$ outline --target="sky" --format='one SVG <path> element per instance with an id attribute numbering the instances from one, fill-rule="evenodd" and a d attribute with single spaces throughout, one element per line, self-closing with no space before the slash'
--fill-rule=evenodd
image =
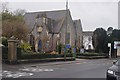
<path id="1" fill-rule="evenodd" d="M 82 23 L 82 27 L 84 31 L 93 31 L 97 28 L 101 27 L 107 30 L 108 27 L 118 28 L 118 0 L 68 0 L 68 7 L 71 13 L 72 17 L 73 20 L 80 19 Z M 17 0 L 17 2 L 14 0 L 5 0 L 2 2 L 8 2 L 8 8 L 12 11 L 16 10 L 17 9 L 24 9 L 28 12 L 46 11 L 59 10 L 65 10 L 66 8 L 66 1 L 64 0 L 33 0 L 35 1 L 31 0 L 27 1 L 29 0 L 24 1 L 26 0 Z"/>

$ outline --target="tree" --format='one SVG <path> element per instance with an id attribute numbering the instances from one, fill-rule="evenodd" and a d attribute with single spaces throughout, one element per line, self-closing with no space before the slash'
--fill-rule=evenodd
<path id="1" fill-rule="evenodd" d="M 23 15 L 16 15 L 13 13 L 9 11 L 4 11 L 6 12 L 2 12 L 2 26 L 3 24 L 2 29 L 2 36 L 4 36 L 8 38 L 11 38 L 9 37 L 14 36 L 20 40 L 28 41 L 27 40 L 29 31 L 28 27 L 25 23 Z"/>
<path id="2" fill-rule="evenodd" d="M 112 49 L 111 47 L 112 55 L 113 56 L 117 55 L 115 54 L 116 52 L 115 53 L 116 50 L 114 48 L 114 41 L 120 41 L 120 35 L 119 37 L 120 33 L 120 30 L 116 29 L 114 29 L 111 34 L 112 35 L 108 35 L 108 42 L 112 44 L 111 45 Z"/>
<path id="3" fill-rule="evenodd" d="M 111 35 L 112 42 L 113 41 L 120 41 L 120 30 L 116 29 L 114 29 Z"/>
<path id="4" fill-rule="evenodd" d="M 9 2 L 5 2 L 1 3 L 2 5 L 2 12 L 4 12 L 8 11 L 8 5 L 7 7 L 8 3 Z"/>
<path id="5" fill-rule="evenodd" d="M 106 31 L 102 28 L 97 28 L 93 33 L 92 39 L 92 43 L 95 49 L 95 52 L 103 53 L 101 52 L 107 53 L 108 50 L 107 45 L 107 35 Z"/>
<path id="6" fill-rule="evenodd" d="M 114 27 L 108 27 L 107 31 L 107 35 L 110 36 L 112 34 L 113 28 Z"/>
<path id="7" fill-rule="evenodd" d="M 107 31 L 113 31 L 113 27 L 108 27 Z"/>
<path id="8" fill-rule="evenodd" d="M 18 9 L 14 11 L 14 14 L 18 16 L 23 16 L 24 15 L 26 11 L 21 9 Z"/>

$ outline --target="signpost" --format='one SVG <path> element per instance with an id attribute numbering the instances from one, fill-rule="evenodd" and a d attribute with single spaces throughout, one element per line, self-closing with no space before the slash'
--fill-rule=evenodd
<path id="1" fill-rule="evenodd" d="M 108 43 L 109 51 L 109 58 L 111 58 L 111 43 Z"/>
<path id="2" fill-rule="evenodd" d="M 120 56 L 120 41 L 114 41 L 114 49 L 117 49 L 117 56 Z"/>

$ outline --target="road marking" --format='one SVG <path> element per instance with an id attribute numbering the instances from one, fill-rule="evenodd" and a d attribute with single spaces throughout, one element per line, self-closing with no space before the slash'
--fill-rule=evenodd
<path id="1" fill-rule="evenodd" d="M 75 63 L 78 64 L 83 64 L 81 63 Z"/>
<path id="2" fill-rule="evenodd" d="M 18 78 L 24 76 L 32 76 L 34 74 L 32 73 L 23 72 L 13 71 L 14 72 L 10 71 L 6 71 L 6 70 L 2 72 L 2 76 L 8 78 Z"/>
<path id="3" fill-rule="evenodd" d="M 52 72 L 55 70 L 51 69 L 45 69 L 42 71 L 46 71 L 49 72 L 47 71 Z"/>
<path id="4" fill-rule="evenodd" d="M 25 67 L 24 69 L 20 69 L 18 70 L 22 71 L 35 72 L 53 72 L 55 70 L 53 69 L 42 68 L 36 67 L 37 68 L 31 67 Z"/>
<path id="5" fill-rule="evenodd" d="M 90 63 L 92 62 L 76 62 L 76 64 L 81 64 Z"/>
<path id="6" fill-rule="evenodd" d="M 88 62 L 84 62 L 82 63 L 86 63 Z"/>

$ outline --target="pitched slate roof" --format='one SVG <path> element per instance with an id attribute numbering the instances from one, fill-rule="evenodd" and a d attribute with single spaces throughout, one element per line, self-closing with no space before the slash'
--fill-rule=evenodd
<path id="1" fill-rule="evenodd" d="M 80 19 L 72 21 L 74 22 L 74 26 L 76 29 L 77 33 L 80 32 L 82 32 L 82 27 L 81 20 Z"/>
<path id="2" fill-rule="evenodd" d="M 55 21 L 54 24 L 55 22 L 53 30 L 51 26 L 48 27 L 48 31 L 51 32 L 53 31 L 55 33 L 59 33 L 60 30 L 63 24 L 66 19 L 66 10 L 58 10 L 56 11 L 51 11 L 37 12 L 30 12 L 26 13 L 24 17 L 27 24 L 30 28 L 31 30 L 35 25 L 35 20 L 37 15 L 39 15 L 46 14 L 47 18 L 49 18 Z M 70 12 L 71 11 L 67 10 L 69 13 L 67 14 L 70 14 Z"/>

